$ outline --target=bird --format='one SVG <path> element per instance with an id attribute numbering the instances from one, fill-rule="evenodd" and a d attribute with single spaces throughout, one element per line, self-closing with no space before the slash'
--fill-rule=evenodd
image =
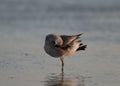
<path id="1" fill-rule="evenodd" d="M 47 54 L 55 58 L 60 58 L 62 65 L 62 70 L 63 72 L 64 62 L 64 57 L 67 56 L 71 55 L 76 52 L 81 50 L 85 50 L 87 46 L 88 45 L 84 45 L 81 41 L 80 37 L 83 33 L 75 35 L 64 35 L 54 34 L 50 34 L 46 35 L 44 46 L 44 49 Z"/>

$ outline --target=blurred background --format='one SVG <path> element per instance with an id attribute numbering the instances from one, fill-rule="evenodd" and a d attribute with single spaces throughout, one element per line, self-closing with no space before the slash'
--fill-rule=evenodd
<path id="1" fill-rule="evenodd" d="M 87 44 L 88 48 L 83 52 L 79 52 L 65 59 L 65 73 L 72 75 L 75 79 L 78 75 L 89 78 L 85 78 L 84 85 L 83 84 L 80 86 L 118 86 L 120 83 L 120 43 L 120 0 L 0 0 L 0 82 L 1 86 L 19 86 L 23 85 L 32 86 L 43 86 L 40 81 L 44 81 L 44 79 L 47 75 L 51 75 L 51 73 L 60 73 L 60 64 L 59 60 L 51 57 L 46 54 L 43 49 L 45 36 L 50 33 L 63 34 L 69 34 L 67 35 L 75 34 L 84 33 L 82 37 L 83 43 Z M 78 86 L 77 84 L 73 86 Z M 52 85 L 47 85 L 50 86 Z"/>

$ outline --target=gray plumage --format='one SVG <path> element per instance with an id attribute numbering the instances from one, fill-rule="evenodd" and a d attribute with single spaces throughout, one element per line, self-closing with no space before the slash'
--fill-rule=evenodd
<path id="1" fill-rule="evenodd" d="M 67 56 L 72 54 L 77 51 L 81 50 L 85 50 L 85 49 L 87 45 L 83 45 L 79 39 L 82 34 L 74 35 L 64 35 L 52 34 L 48 34 L 46 37 L 45 42 L 44 49 L 46 52 L 48 54 L 53 57 L 57 58 L 60 57 L 62 62 L 62 65 L 64 65 L 63 60 L 64 56 Z"/>

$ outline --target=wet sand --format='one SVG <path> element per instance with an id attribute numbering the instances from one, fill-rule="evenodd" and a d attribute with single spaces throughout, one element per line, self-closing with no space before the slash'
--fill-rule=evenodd
<path id="1" fill-rule="evenodd" d="M 0 82 L 1 86 L 39 86 L 52 86 L 49 84 L 63 84 L 65 83 L 61 82 L 62 79 L 60 75 L 61 73 L 61 64 L 60 59 L 56 59 L 49 56 L 45 53 L 43 48 L 44 40 L 44 33 L 41 37 L 41 34 L 36 34 L 29 32 L 16 32 L 8 34 L 5 31 L 3 35 L 3 33 L 1 33 L 2 36 L 0 40 L 2 42 L 0 45 L 0 73 Z M 86 51 L 77 52 L 74 54 L 65 58 L 64 76 L 65 80 L 64 82 L 69 82 L 72 84 L 67 86 L 119 86 L 120 82 L 120 67 L 119 48 L 120 48 L 119 44 L 108 44 L 108 42 L 96 42 L 94 45 L 94 42 L 89 42 L 85 39 L 84 42 L 89 45 Z M 86 38 L 89 34 L 90 33 L 85 33 L 83 37 L 82 38 Z M 40 33 L 37 30 L 36 33 Z M 23 34 L 26 36 L 21 35 L 19 34 Z M 54 83 L 54 79 L 55 81 L 57 83 Z M 81 84 L 83 85 L 78 85 Z M 60 85 L 63 86 L 65 85 Z"/>
<path id="2" fill-rule="evenodd" d="M 27 0 L 23 0 L 18 3 L 16 1 L 12 0 L 15 3 L 9 3 L 6 1 L 1 2 L 0 15 L 0 86 L 55 86 L 53 85 L 60 86 L 120 86 L 120 15 L 120 10 L 116 8 L 119 7 L 119 1 L 114 3 L 110 0 L 108 2 L 110 3 L 105 3 L 102 1 L 97 2 L 97 0 L 88 4 L 90 2 L 81 2 L 81 3 L 77 0 L 70 0 L 74 3 L 70 4 L 69 1 L 64 2 L 63 0 L 58 0 L 60 1 L 55 3 L 48 1 L 50 2 L 39 0 L 32 1 Z M 74 54 L 65 58 L 64 74 L 62 74 L 61 69 L 61 64 L 60 59 L 53 58 L 46 54 L 43 48 L 44 44 L 45 37 L 47 33 L 66 34 L 70 35 L 73 34 L 84 33 L 82 36 L 82 42 L 88 45 L 86 51 L 77 52 Z M 81 8 L 78 6 L 84 6 Z M 51 0 L 54 1 L 56 0 Z M 96 8 L 97 5 L 97 10 Z"/>

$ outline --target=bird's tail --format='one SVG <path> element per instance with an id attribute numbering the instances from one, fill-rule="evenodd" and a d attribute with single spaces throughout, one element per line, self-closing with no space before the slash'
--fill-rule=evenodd
<path id="1" fill-rule="evenodd" d="M 80 44 L 80 46 L 77 50 L 77 51 L 81 50 L 85 50 L 87 47 L 87 45 Z"/>
<path id="2" fill-rule="evenodd" d="M 76 41 L 80 43 L 79 48 L 75 51 L 84 50 L 87 48 L 87 45 L 82 45 L 84 44 L 80 42 L 83 40 L 80 40 Z M 80 37 L 83 33 L 79 34 L 77 36 L 79 39 Z"/>

